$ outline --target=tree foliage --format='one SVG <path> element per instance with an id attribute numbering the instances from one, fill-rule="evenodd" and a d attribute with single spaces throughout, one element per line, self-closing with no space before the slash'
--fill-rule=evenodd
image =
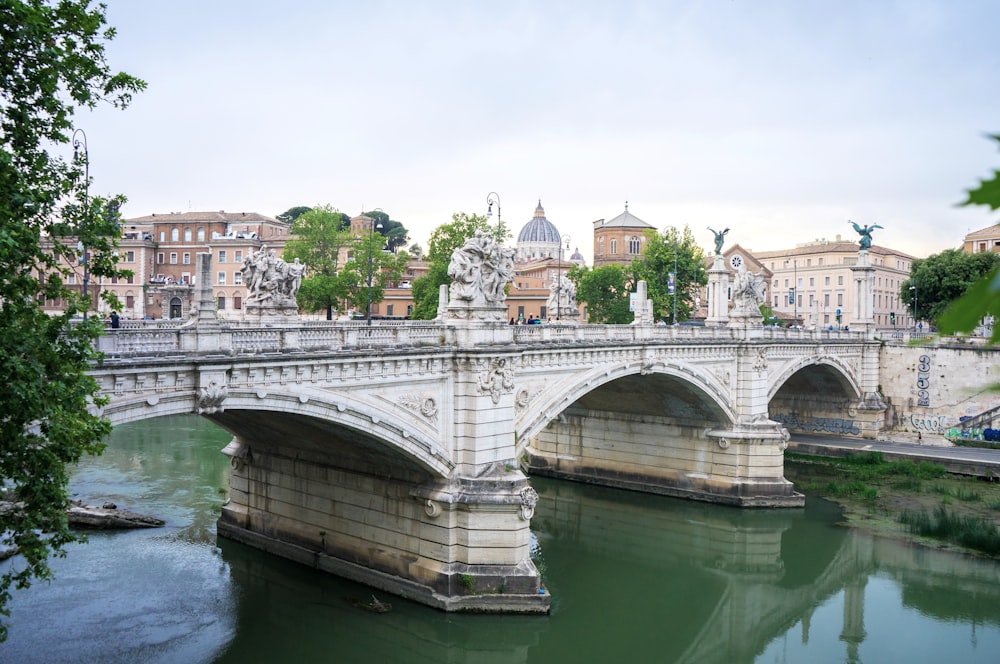
<path id="1" fill-rule="evenodd" d="M 332 319 L 334 311 L 340 311 L 352 291 L 352 279 L 356 279 L 356 275 L 342 274 L 341 256 L 352 249 L 355 239 L 349 228 L 345 230 L 343 224 L 344 214 L 329 205 L 322 205 L 311 209 L 296 218 L 291 229 L 293 236 L 286 244 L 283 256 L 285 260 L 290 262 L 297 258 L 308 267 L 306 276 L 303 280 L 297 296 L 300 307 L 309 311 L 326 310 L 327 319 Z"/>
<path id="2" fill-rule="evenodd" d="M 586 267 L 575 266 L 568 271 L 567 278 L 574 283 L 577 289 L 577 301 L 587 303 L 587 321 L 591 323 L 618 324 L 631 323 L 634 317 L 629 308 L 630 293 L 635 290 L 636 280 L 629 267 L 614 264 L 591 269 Z"/>
<path id="3" fill-rule="evenodd" d="M 691 318 L 698 289 L 707 283 L 703 251 L 687 226 L 681 231 L 675 227 L 671 227 L 660 233 L 650 229 L 646 231 L 647 240 L 644 246 L 643 253 L 634 263 L 632 270 L 637 278 L 647 282 L 648 295 L 653 303 L 653 317 L 657 320 L 667 320 L 671 324 Z M 677 312 L 677 322 L 673 319 L 674 296 L 669 293 L 668 275 L 676 270 L 675 283 Z"/>
<path id="4" fill-rule="evenodd" d="M 398 281 L 411 257 L 405 252 L 393 253 L 389 250 L 384 238 L 376 231 L 357 238 L 352 246 L 351 257 L 344 266 L 343 277 L 349 284 L 348 293 L 348 300 L 356 311 L 367 311 L 367 306 L 370 296 L 372 304 L 384 300 L 384 290 L 387 284 Z M 369 277 L 371 285 L 369 290 Z"/>
<path id="5" fill-rule="evenodd" d="M 449 284 L 448 267 L 454 250 L 463 246 L 468 239 L 474 236 L 477 230 L 487 234 L 494 235 L 502 241 L 510 237 L 505 224 L 501 223 L 499 227 L 491 225 L 489 217 L 460 212 L 453 214 L 451 223 L 441 225 L 432 232 L 428 245 L 428 251 L 425 257 L 430 263 L 428 273 L 414 281 L 412 288 L 414 307 L 411 319 L 428 320 L 435 318 L 437 314 L 439 286 L 445 284 Z"/>
<path id="6" fill-rule="evenodd" d="M 400 247 L 404 246 L 409 239 L 408 232 L 401 222 L 392 220 L 388 213 L 378 210 L 363 213 L 367 216 L 376 220 L 376 224 L 383 227 L 377 231 L 385 237 L 385 249 L 391 252 L 396 253 Z"/>
<path id="7" fill-rule="evenodd" d="M 939 317 L 938 326 L 942 333 L 968 332 L 974 329 L 986 315 L 992 315 L 995 321 L 1000 322 L 1000 266 L 974 284 Z M 995 170 L 992 177 L 981 181 L 977 187 L 969 191 L 964 205 L 984 205 L 993 210 L 1000 208 L 1000 171 Z M 1000 324 L 994 323 L 990 340 L 993 344 L 1000 340 Z M 1000 135 L 993 135 L 989 137 L 1000 144 Z"/>
<path id="8" fill-rule="evenodd" d="M 291 224 L 300 216 L 311 210 L 312 208 L 308 206 L 295 206 L 276 216 L 275 218 L 280 221 Z"/>
<path id="9" fill-rule="evenodd" d="M 1000 254 L 988 253 L 967 254 L 960 249 L 949 249 L 924 259 L 919 259 L 912 262 L 910 278 L 901 284 L 900 298 L 902 303 L 912 310 L 915 295 L 917 307 L 917 320 L 936 320 L 975 283 L 981 279 L 1000 263 Z"/>
<path id="10" fill-rule="evenodd" d="M 99 453 L 111 425 L 91 409 L 104 403 L 95 381 L 85 373 L 97 356 L 93 342 L 102 331 L 102 322 L 93 317 L 76 326 L 71 319 L 90 305 L 67 281 L 71 272 L 81 272 L 80 258 L 86 256 L 88 273 L 96 278 L 127 275 L 117 269 L 114 251 L 117 207 L 125 197 L 89 196 L 86 150 L 78 151 L 75 159 L 67 160 L 75 110 L 107 103 L 123 109 L 146 84 L 139 79 L 109 70 L 104 47 L 116 34 L 107 24 L 103 4 L 91 9 L 87 1 L 6 0 L 0 4 L 0 187 L 0 334 L 0 371 L 5 378 L 0 387 L 0 485 L 18 496 L 14 506 L 0 511 L 0 548 L 19 550 L 0 579 L 0 614 L 7 616 L 11 588 L 27 588 L 34 580 L 51 578 L 49 555 L 64 555 L 64 546 L 75 539 L 66 522 L 68 467 L 83 455 Z M 66 301 L 65 314 L 50 317 L 40 308 L 45 299 Z M 6 624 L 0 624 L 0 641 L 6 637 Z"/>

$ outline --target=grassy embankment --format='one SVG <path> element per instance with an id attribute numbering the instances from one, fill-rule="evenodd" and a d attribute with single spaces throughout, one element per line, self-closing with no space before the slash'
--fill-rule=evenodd
<path id="1" fill-rule="evenodd" d="M 907 538 L 939 546 L 960 548 L 1000 558 L 1000 483 L 982 481 L 972 478 L 949 475 L 943 466 L 924 462 L 918 464 L 907 461 L 888 462 L 876 451 L 840 459 L 790 454 L 786 454 L 786 476 L 806 495 L 818 495 L 842 504 L 848 524 L 884 535 Z"/>

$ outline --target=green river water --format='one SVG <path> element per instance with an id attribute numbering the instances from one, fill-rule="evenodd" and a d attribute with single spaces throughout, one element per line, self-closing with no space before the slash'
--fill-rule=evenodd
<path id="1" fill-rule="evenodd" d="M 104 456 L 81 463 L 71 480 L 74 496 L 96 505 L 106 501 L 168 521 L 162 529 L 90 534 L 89 543 L 71 546 L 67 558 L 53 561 L 57 579 L 14 594 L 8 642 L 0 645 L 0 662 L 161 662 L 530 663 L 645 662 L 1000 662 L 1000 564 L 868 537 L 837 526 L 838 508 L 821 500 L 808 500 L 805 509 L 748 511 L 551 480 L 532 479 L 540 497 L 532 523 L 536 562 L 553 599 L 550 616 L 451 615 L 378 592 L 379 599 L 393 604 L 392 612 L 374 615 L 353 605 L 373 594 L 369 589 L 224 540 L 216 541 L 215 524 L 228 486 L 229 460 L 219 453 L 231 436 L 200 417 L 185 416 L 150 420 L 116 428 Z"/>

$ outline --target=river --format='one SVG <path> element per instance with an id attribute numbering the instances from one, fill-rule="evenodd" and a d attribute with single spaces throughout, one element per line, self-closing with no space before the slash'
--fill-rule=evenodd
<path id="1" fill-rule="evenodd" d="M 533 479 L 540 498 L 532 523 L 536 562 L 553 599 L 550 616 L 498 616 L 448 614 L 378 592 L 379 599 L 393 604 L 392 612 L 374 615 L 353 605 L 371 596 L 372 590 L 215 537 L 215 523 L 228 486 L 228 459 L 220 453 L 230 434 L 193 415 L 158 419 L 117 427 L 103 456 L 84 460 L 75 470 L 71 485 L 74 496 L 98 504 L 110 499 L 121 507 L 165 518 L 166 528 L 89 535 L 89 543 L 70 546 L 67 557 L 53 561 L 56 579 L 13 594 L 9 640 L 0 646 L 0 662 L 186 662 L 375 662 L 380 663 L 693 662 L 988 662 L 1000 661 L 1000 564 L 869 537 L 837 526 L 838 508 L 811 498 L 804 509 L 740 510 L 559 481 Z"/>

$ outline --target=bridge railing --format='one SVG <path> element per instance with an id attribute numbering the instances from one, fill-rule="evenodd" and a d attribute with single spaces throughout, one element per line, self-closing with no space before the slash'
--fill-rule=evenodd
<path id="1" fill-rule="evenodd" d="M 265 325 L 243 321 L 220 321 L 215 326 L 204 328 L 189 324 L 183 326 L 174 321 L 146 321 L 107 331 L 98 341 L 98 348 L 108 356 L 151 356 L 174 353 L 199 352 L 246 354 L 404 347 L 441 345 L 450 337 L 447 326 L 435 321 L 377 321 L 370 325 L 363 321 L 291 321 L 287 324 Z M 706 343 L 756 339 L 778 341 L 857 340 L 866 336 L 862 331 L 789 329 L 785 328 L 740 328 L 693 326 L 651 326 L 584 324 L 580 325 L 525 325 L 512 327 L 512 337 L 515 344 L 551 343 L 560 344 L 585 343 L 636 343 L 647 342 Z"/>

